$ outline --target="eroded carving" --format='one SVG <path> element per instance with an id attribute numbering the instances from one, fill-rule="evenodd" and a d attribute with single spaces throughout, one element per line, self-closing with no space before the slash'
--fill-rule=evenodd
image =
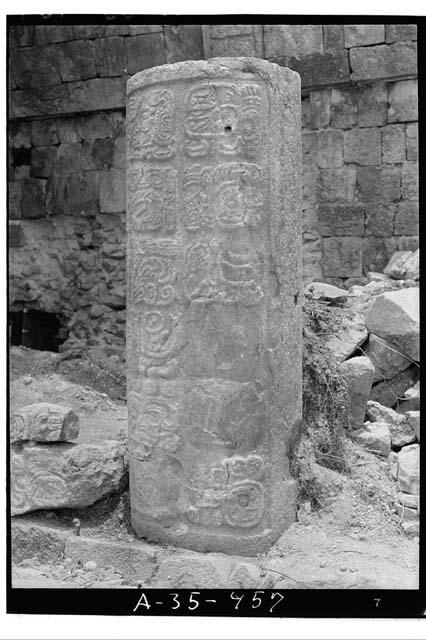
<path id="1" fill-rule="evenodd" d="M 157 89 L 133 95 L 128 99 L 127 117 L 130 134 L 128 138 L 130 154 L 132 158 L 163 160 L 171 158 L 175 154 L 176 148 L 176 131 L 175 106 L 173 94 L 165 89 Z"/>
<path id="2" fill-rule="evenodd" d="M 130 231 L 136 234 L 161 231 L 167 234 L 173 233 L 176 228 L 177 182 L 177 171 L 171 167 L 139 166 L 131 168 L 128 172 L 127 183 L 127 207 L 130 218 Z"/>

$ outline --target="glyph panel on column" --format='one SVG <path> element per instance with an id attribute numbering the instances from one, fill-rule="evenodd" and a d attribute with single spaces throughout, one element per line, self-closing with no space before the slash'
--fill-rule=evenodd
<path id="1" fill-rule="evenodd" d="M 300 179 L 301 175 L 300 82 L 297 73 L 260 60 L 231 58 L 166 65 L 141 72 L 128 81 L 127 140 L 128 294 L 127 347 L 131 521 L 138 536 L 187 548 L 253 555 L 269 547 L 295 518 L 295 484 L 289 471 L 289 449 L 301 423 L 301 276 Z"/>

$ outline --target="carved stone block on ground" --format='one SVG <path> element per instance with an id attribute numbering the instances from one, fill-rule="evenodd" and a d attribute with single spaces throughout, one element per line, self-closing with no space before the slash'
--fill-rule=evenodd
<path id="1" fill-rule="evenodd" d="M 35 403 L 37 404 L 28 405 L 17 410 L 11 415 L 10 430 L 10 443 L 28 440 L 39 442 L 72 441 L 78 437 L 79 431 L 79 420 L 77 415 L 69 408 L 57 404 L 43 403 Z"/>
<path id="2" fill-rule="evenodd" d="M 148 70 L 133 77 L 128 84 L 127 133 L 128 294 L 127 343 L 131 520 L 137 534 L 159 542 L 196 549 L 253 555 L 268 547 L 295 518 L 295 485 L 288 468 L 287 445 L 301 421 L 301 192 L 300 79 L 293 71 L 254 59 L 222 58 L 203 62 L 185 62 Z"/>

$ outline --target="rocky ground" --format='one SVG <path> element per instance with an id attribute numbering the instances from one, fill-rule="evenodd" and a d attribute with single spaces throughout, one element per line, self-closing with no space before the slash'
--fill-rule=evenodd
<path id="1" fill-rule="evenodd" d="M 88 507 L 79 493 L 79 508 L 69 508 L 70 495 L 58 491 L 55 504 L 27 504 L 17 499 L 12 525 L 13 553 L 13 583 L 15 587 L 122 588 L 131 586 L 195 588 L 212 587 L 239 588 L 395 588 L 416 589 L 418 585 L 418 443 L 420 439 L 418 374 L 419 358 L 415 351 L 418 332 L 410 306 L 418 283 L 415 270 L 400 272 L 407 263 L 407 255 L 392 260 L 387 274 L 369 274 L 369 283 L 346 291 L 320 283 L 305 287 L 304 430 L 293 451 L 293 470 L 299 479 L 298 521 L 287 530 L 268 553 L 254 559 L 166 548 L 136 539 L 130 524 L 125 451 L 127 416 L 123 371 L 102 365 L 102 358 L 79 354 L 63 359 L 62 355 L 14 347 L 10 351 L 10 399 L 12 416 L 26 406 L 47 402 L 69 407 L 79 418 L 79 435 L 69 443 L 18 443 L 12 446 L 17 457 L 27 455 L 33 461 L 43 447 L 65 456 L 79 452 L 78 462 L 84 470 L 87 447 L 100 442 L 114 442 L 120 451 L 111 470 L 92 473 L 100 499 Z M 110 378 L 112 394 L 105 393 Z M 41 499 L 34 489 L 33 503 Z M 396 319 L 401 319 L 400 328 L 395 331 Z M 385 305 L 395 305 L 389 314 Z M 37 474 L 30 481 L 37 486 Z"/>

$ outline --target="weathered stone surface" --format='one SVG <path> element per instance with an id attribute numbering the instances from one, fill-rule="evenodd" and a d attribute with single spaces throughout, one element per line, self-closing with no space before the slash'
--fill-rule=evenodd
<path id="1" fill-rule="evenodd" d="M 420 441 L 420 412 L 421 411 L 418 410 L 414 411 L 407 411 L 405 415 L 406 415 L 408 422 L 412 428 L 418 441 Z"/>
<path id="2" fill-rule="evenodd" d="M 417 24 L 390 24 L 386 26 L 386 43 L 392 43 L 398 41 L 417 40 Z"/>
<path id="3" fill-rule="evenodd" d="M 399 504 L 407 507 L 411 509 L 419 509 L 419 494 L 416 495 L 402 492 L 398 492 L 396 496 L 396 500 L 395 502 Z"/>
<path id="4" fill-rule="evenodd" d="M 365 205 L 365 235 L 381 238 L 391 237 L 393 234 L 393 224 L 396 212 L 396 203 L 377 203 L 369 203 Z"/>
<path id="5" fill-rule="evenodd" d="M 368 344 L 366 348 L 366 353 L 373 363 L 375 367 L 374 382 L 388 380 L 397 374 L 409 367 L 412 361 L 385 340 L 371 333 L 370 334 Z"/>
<path id="6" fill-rule="evenodd" d="M 356 124 L 358 120 L 358 89 L 355 87 L 347 87 L 343 88 L 333 88 L 331 91 L 331 123 L 333 127 L 341 128 L 345 129 L 350 128 Z"/>
<path id="7" fill-rule="evenodd" d="M 401 491 L 411 494 L 419 494 L 420 486 L 420 444 L 414 444 L 402 448 L 398 455 L 398 481 Z"/>
<path id="8" fill-rule="evenodd" d="M 409 522 L 414 522 L 412 521 L 419 522 L 419 510 L 411 508 L 405 505 L 401 505 L 401 504 L 395 501 L 394 505 L 396 512 L 401 519 L 402 523 Z"/>
<path id="9" fill-rule="evenodd" d="M 11 532 L 11 544 L 13 561 L 18 563 L 25 559 L 31 558 L 35 558 L 41 563 L 57 563 L 63 560 L 64 556 L 65 544 L 64 538 L 51 528 L 36 524 L 25 522 L 16 519 L 12 521 Z"/>
<path id="10" fill-rule="evenodd" d="M 406 123 L 406 159 L 410 161 L 414 161 L 418 160 L 418 125 L 417 121 L 412 123 Z"/>
<path id="11" fill-rule="evenodd" d="M 337 51 L 333 50 L 322 53 L 315 53 L 299 57 L 293 57 L 273 58 L 274 61 L 283 66 L 287 66 L 300 74 L 303 88 L 310 88 L 335 85 L 341 84 L 349 81 L 349 66 L 348 53 L 345 51 Z"/>
<path id="12" fill-rule="evenodd" d="M 365 167 L 362 166 L 358 167 L 356 176 L 357 196 L 361 202 L 374 202 L 385 203 L 399 200 L 401 195 L 401 187 L 402 171 L 400 166 L 384 165 L 380 167 L 371 166 Z"/>
<path id="13" fill-rule="evenodd" d="M 346 300 L 348 296 L 348 292 L 344 289 L 322 282 L 311 282 L 304 287 L 305 292 L 309 294 L 312 298 L 326 300 L 332 302 L 342 302 Z"/>
<path id="14" fill-rule="evenodd" d="M 102 37 L 105 33 L 106 27 L 105 25 L 87 25 L 73 25 L 74 38 L 83 40 L 88 39 L 98 38 Z"/>
<path id="15" fill-rule="evenodd" d="M 398 410 L 403 409 L 404 411 L 415 410 L 420 410 L 420 381 L 417 381 L 415 385 L 409 388 L 403 393 L 404 399 L 399 405 Z"/>
<path id="16" fill-rule="evenodd" d="M 323 46 L 322 25 L 276 25 L 264 25 L 265 53 L 265 58 L 288 57 L 296 56 L 300 57 L 315 53 L 321 53 Z"/>
<path id="17" fill-rule="evenodd" d="M 216 557 L 214 563 L 205 558 L 178 555 L 178 557 L 167 558 L 162 561 L 152 584 L 154 588 L 171 588 L 192 589 L 196 588 L 209 589 L 225 588 L 225 583 L 216 566 Z"/>
<path id="18" fill-rule="evenodd" d="M 361 446 L 372 453 L 385 457 L 388 457 L 390 452 L 391 440 L 389 428 L 387 424 L 383 422 L 365 422 L 361 428 L 351 432 L 351 438 Z"/>
<path id="19" fill-rule="evenodd" d="M 417 361 L 420 359 L 419 344 L 419 290 L 416 286 L 388 292 L 376 297 L 366 317 L 366 324 L 370 332 L 384 339 L 405 355 Z"/>
<path id="20" fill-rule="evenodd" d="M 345 203 L 350 202 L 354 199 L 356 182 L 356 169 L 351 167 L 343 167 L 338 169 L 330 169 L 321 171 L 319 175 L 316 187 L 317 195 L 319 202 Z"/>
<path id="21" fill-rule="evenodd" d="M 45 147 L 37 147 L 32 149 L 31 154 L 31 159 L 30 176 L 38 178 L 46 178 L 53 174 L 57 152 L 57 146 L 47 146 Z"/>
<path id="22" fill-rule="evenodd" d="M 376 271 L 382 271 L 385 266 L 388 262 L 391 256 L 397 248 L 397 240 L 392 237 L 379 238 L 377 237 L 369 237 L 362 240 L 363 247 L 362 248 L 363 253 L 362 257 L 363 267 L 363 271 L 373 270 Z"/>
<path id="23" fill-rule="evenodd" d="M 328 237 L 323 239 L 323 260 L 322 262 L 324 275 L 328 277 L 353 277 L 362 275 L 362 242 L 360 238 L 350 237 L 340 237 L 334 238 Z"/>
<path id="24" fill-rule="evenodd" d="M 395 447 L 401 447 L 414 442 L 415 440 L 415 433 L 412 427 L 406 417 L 396 412 L 392 409 L 384 406 L 377 402 L 369 400 L 367 404 L 366 418 L 371 422 L 382 422 L 387 424 L 391 435 L 391 445 Z"/>
<path id="25" fill-rule="evenodd" d="M 380 130 L 377 128 L 355 128 L 345 132 L 344 141 L 344 154 L 345 162 L 363 165 L 378 165 L 381 161 L 381 143 Z"/>
<path id="26" fill-rule="evenodd" d="M 47 43 L 60 42 L 74 39 L 73 27 L 70 25 L 35 25 L 35 39 L 38 44 L 42 45 Z"/>
<path id="27" fill-rule="evenodd" d="M 403 166 L 402 179 L 402 197 L 408 200 L 417 201 L 419 197 L 419 179 L 418 162 L 405 162 Z"/>
<path id="28" fill-rule="evenodd" d="M 320 168 L 332 168 L 341 167 L 343 164 L 343 132 L 330 129 L 318 132 L 318 142 L 317 163 Z"/>
<path id="29" fill-rule="evenodd" d="M 132 524 L 138 535 L 184 547 L 254 555 L 271 544 L 295 518 L 295 488 L 286 457 L 288 442 L 301 420 L 301 310 L 300 81 L 295 73 L 260 60 L 230 58 L 165 66 L 135 75 L 128 83 L 127 132 L 128 302 L 127 335 L 130 477 Z"/>
<path id="30" fill-rule="evenodd" d="M 359 110 L 359 127 L 365 127 L 381 126 L 386 123 L 387 115 L 387 88 L 385 84 L 376 82 L 372 85 L 367 84 L 359 87 L 359 100 L 358 104 Z"/>
<path id="31" fill-rule="evenodd" d="M 385 40 L 385 25 L 381 24 L 368 24 L 364 25 L 360 24 L 344 25 L 345 47 L 349 48 L 354 47 L 383 43 Z"/>
<path id="32" fill-rule="evenodd" d="M 416 251 L 419 246 L 419 235 L 413 236 L 401 236 L 397 238 L 397 249 L 403 251 Z"/>
<path id="33" fill-rule="evenodd" d="M 87 216 L 94 215 L 99 212 L 99 177 L 98 172 L 94 171 L 88 172 L 81 172 L 63 176 L 52 176 L 48 182 L 46 198 L 46 212 L 50 215 L 64 215 Z"/>
<path id="34" fill-rule="evenodd" d="M 125 181 L 125 175 L 123 170 L 110 169 L 112 170 L 101 172 L 100 179 L 100 211 L 108 213 L 124 212 L 126 208 Z"/>
<path id="35" fill-rule="evenodd" d="M 141 70 L 166 63 L 166 56 L 163 33 L 149 33 L 145 35 L 139 35 L 125 39 L 127 59 L 127 73 L 131 75 Z"/>
<path id="36" fill-rule="evenodd" d="M 22 217 L 32 219 L 44 217 L 46 215 L 45 204 L 45 191 L 46 181 L 37 179 L 25 179 L 22 184 L 22 192 L 21 203 Z"/>
<path id="37" fill-rule="evenodd" d="M 318 229 L 322 236 L 362 236 L 364 232 L 366 209 L 365 205 L 355 204 L 320 204 L 318 207 Z"/>
<path id="38" fill-rule="evenodd" d="M 418 87 L 417 80 L 407 80 L 399 81 L 389 85 L 388 98 L 388 122 L 395 122 L 416 121 L 418 118 Z"/>
<path id="39" fill-rule="evenodd" d="M 349 422 L 351 430 L 361 427 L 364 421 L 367 404 L 372 385 L 374 372 L 374 365 L 368 357 L 364 356 L 360 356 L 351 358 L 340 364 L 339 370 L 346 383 L 350 400 L 349 413 Z"/>
<path id="40" fill-rule="evenodd" d="M 325 24 L 323 27 L 323 36 L 324 40 L 323 44 L 324 50 L 335 49 L 342 49 L 344 46 L 344 24 L 336 25 Z"/>
<path id="41" fill-rule="evenodd" d="M 66 85 L 69 90 L 69 103 L 61 110 L 64 112 L 105 110 L 123 108 L 125 104 L 125 88 L 126 76 L 122 76 L 111 78 L 95 78 L 84 81 L 71 82 Z"/>
<path id="42" fill-rule="evenodd" d="M 414 280 L 419 279 L 419 269 L 420 267 L 419 262 L 420 256 L 419 248 L 415 251 L 399 251 L 394 254 L 385 269 L 383 273 L 394 279 L 399 280 L 405 279 Z"/>
<path id="43" fill-rule="evenodd" d="M 309 96 L 310 108 L 310 126 L 314 129 L 322 128 L 328 126 L 330 122 L 331 93 L 329 89 L 325 89 L 323 90 L 311 91 Z"/>
<path id="44" fill-rule="evenodd" d="M 18 182 L 8 182 L 8 216 L 10 220 L 20 219 L 22 216 L 21 204 L 22 192 L 22 185 L 20 181 Z"/>
<path id="45" fill-rule="evenodd" d="M 404 371 L 396 375 L 392 379 L 375 384 L 372 389 L 371 395 L 371 399 L 376 401 L 383 405 L 390 407 L 397 407 L 398 402 L 408 388 L 412 386 L 417 376 L 417 367 L 414 364 Z"/>
<path id="46" fill-rule="evenodd" d="M 22 89 L 42 87 L 59 84 L 61 80 L 58 69 L 57 55 L 55 45 L 49 45 L 42 47 L 33 47 L 11 50 L 10 55 L 10 64 L 13 70 L 14 78 L 17 86 Z"/>
<path id="47" fill-rule="evenodd" d="M 11 221 L 8 225 L 8 239 L 9 247 L 19 248 L 25 245 L 25 238 L 20 221 Z"/>
<path id="48" fill-rule="evenodd" d="M 417 75 L 417 48 L 415 42 L 400 42 L 390 45 L 383 44 L 369 47 L 350 48 L 351 81 L 391 78 L 400 76 L 413 75 Z"/>
<path id="49" fill-rule="evenodd" d="M 351 356 L 356 350 L 360 346 L 364 343 L 368 336 L 368 333 L 363 316 L 357 313 L 348 315 L 336 329 L 335 334 L 331 336 L 327 341 L 327 345 L 338 362 L 342 362 Z"/>
<path id="50" fill-rule="evenodd" d="M 118 37 L 99 38 L 95 40 L 93 44 L 93 51 L 97 72 L 99 76 L 120 76 L 125 73 L 127 61 L 126 56 L 126 52 L 124 38 Z"/>
<path id="51" fill-rule="evenodd" d="M 164 25 L 164 31 L 167 63 L 173 63 L 185 60 L 196 60 L 204 58 L 204 53 L 202 33 L 202 29 L 201 25 L 190 25 L 183 24 L 179 25 Z"/>
<path id="52" fill-rule="evenodd" d="M 262 25 L 245 25 L 203 25 L 203 41 L 205 57 L 208 58 L 221 56 L 234 57 L 243 56 L 263 58 L 263 40 Z"/>
<path id="53" fill-rule="evenodd" d="M 395 124 L 386 126 L 381 129 L 382 139 L 382 160 L 386 163 L 400 163 L 404 161 L 406 156 L 405 125 Z"/>
<path id="54" fill-rule="evenodd" d="M 72 444 L 59 443 L 55 444 L 39 444 L 32 446 L 25 444 L 13 446 L 11 450 L 11 514 L 16 515 L 40 509 L 87 507 L 107 494 L 116 492 L 125 487 L 126 473 L 123 449 L 115 441 L 104 441 L 99 444 L 92 443 Z"/>
<path id="55" fill-rule="evenodd" d="M 38 442 L 71 441 L 77 438 L 79 433 L 79 423 L 78 416 L 70 409 L 57 404 L 43 403 L 37 403 L 20 408 L 11 415 L 10 432 L 10 443 L 27 440 Z"/>
<path id="56" fill-rule="evenodd" d="M 41 146 L 54 145 L 59 142 L 56 126 L 56 121 L 53 119 L 47 119 L 45 120 L 36 120 L 31 122 L 31 143 L 35 146 Z M 18 146 L 17 144 L 12 146 Z"/>
<path id="57" fill-rule="evenodd" d="M 83 80 L 96 77 L 96 69 L 93 52 L 93 46 L 92 42 L 88 40 L 76 41 L 67 42 L 56 45 L 59 68 L 62 81 L 67 82 L 77 80 Z"/>
<path id="58" fill-rule="evenodd" d="M 10 48 L 19 47 L 28 47 L 32 45 L 34 40 L 34 26 L 30 25 L 11 25 L 9 28 L 9 44 Z"/>

